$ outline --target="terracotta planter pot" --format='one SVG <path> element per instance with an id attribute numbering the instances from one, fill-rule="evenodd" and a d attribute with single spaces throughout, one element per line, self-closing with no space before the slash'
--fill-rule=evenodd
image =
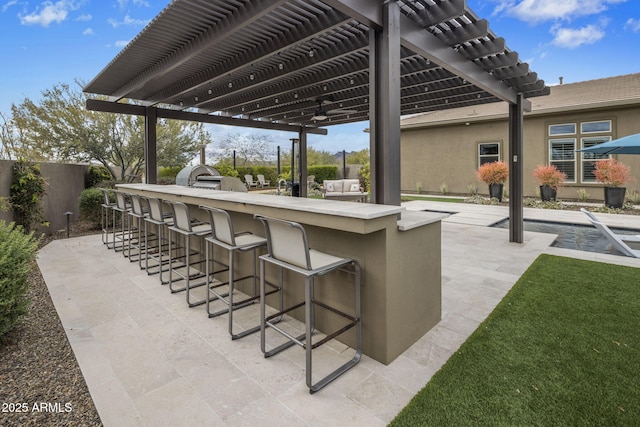
<path id="1" fill-rule="evenodd" d="M 607 207 L 619 209 L 623 207 L 625 197 L 626 187 L 604 187 L 604 194 L 605 204 Z"/>
<path id="2" fill-rule="evenodd" d="M 548 185 L 544 185 L 540 186 L 540 192 L 541 198 L 543 202 L 547 201 L 556 201 L 557 191 L 552 187 Z"/>
<path id="3" fill-rule="evenodd" d="M 500 202 L 502 202 L 502 197 L 504 184 L 489 184 L 489 194 L 491 198 L 496 198 Z"/>

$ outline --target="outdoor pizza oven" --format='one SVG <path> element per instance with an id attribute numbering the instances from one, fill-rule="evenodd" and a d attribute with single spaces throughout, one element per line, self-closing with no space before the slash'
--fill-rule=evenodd
<path id="1" fill-rule="evenodd" d="M 222 178 L 217 170 L 209 166 L 200 164 L 201 165 L 188 166 L 179 171 L 176 177 L 176 185 L 200 188 L 206 188 L 220 190 Z"/>

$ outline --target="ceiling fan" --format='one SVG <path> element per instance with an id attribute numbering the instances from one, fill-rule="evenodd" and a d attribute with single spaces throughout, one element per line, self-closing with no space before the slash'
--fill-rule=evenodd
<path id="1" fill-rule="evenodd" d="M 318 105 L 313 113 L 312 120 L 323 121 L 327 119 L 329 115 L 348 114 L 353 114 L 359 112 L 356 110 L 349 110 L 337 108 L 336 109 L 330 108 L 328 109 L 324 106 L 333 103 L 333 100 L 326 98 L 318 98 L 314 100 Z"/>

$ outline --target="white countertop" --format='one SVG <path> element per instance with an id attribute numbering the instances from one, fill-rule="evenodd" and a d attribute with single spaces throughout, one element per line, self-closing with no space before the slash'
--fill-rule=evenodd
<path id="1" fill-rule="evenodd" d="M 404 210 L 399 206 L 317 199 L 291 197 L 265 194 L 224 191 L 172 185 L 142 184 L 119 184 L 117 188 L 125 190 L 129 189 L 141 191 L 149 191 L 180 196 L 224 201 L 251 205 L 300 211 L 368 220 L 392 215 L 396 216 Z"/>

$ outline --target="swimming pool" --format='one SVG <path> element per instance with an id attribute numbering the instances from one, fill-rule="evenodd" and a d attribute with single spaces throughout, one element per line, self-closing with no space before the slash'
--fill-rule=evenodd
<path id="1" fill-rule="evenodd" d="M 558 236 L 551 246 L 584 251 L 624 256 L 623 254 L 614 249 L 605 236 L 594 227 L 586 225 L 540 221 L 528 220 L 524 220 L 524 230 L 527 231 L 557 234 Z M 636 230 L 615 228 L 610 229 L 617 234 L 640 234 L 640 230 Z M 509 218 L 492 225 L 493 227 L 509 229 Z"/>

